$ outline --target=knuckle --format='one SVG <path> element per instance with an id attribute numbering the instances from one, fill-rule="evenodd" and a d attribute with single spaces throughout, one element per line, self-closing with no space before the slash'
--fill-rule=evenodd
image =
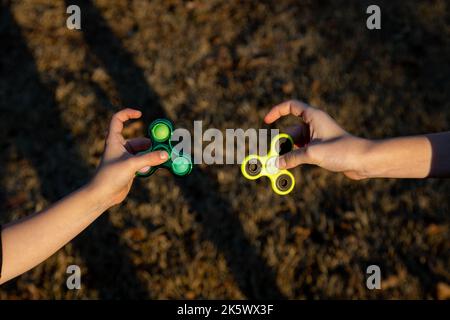
<path id="1" fill-rule="evenodd" d="M 308 107 L 303 114 L 303 120 L 308 123 L 313 120 L 321 117 L 321 113 L 324 112 L 314 107 Z"/>
<path id="2" fill-rule="evenodd" d="M 146 161 L 151 163 L 155 162 L 155 161 L 157 158 L 157 153 L 155 152 L 152 152 L 145 154 L 144 157 Z"/>
<path id="3" fill-rule="evenodd" d="M 289 108 L 289 112 L 292 114 L 297 114 L 297 111 L 296 104 L 295 100 L 289 100 L 288 103 Z"/>
<path id="4" fill-rule="evenodd" d="M 291 152 L 287 154 L 286 153 L 285 158 L 286 164 L 289 166 L 294 165 L 296 161 L 296 154 L 295 152 Z"/>
<path id="5" fill-rule="evenodd" d="M 318 160 L 316 152 L 314 152 L 314 148 L 310 146 L 311 147 L 305 147 L 304 152 L 304 154 L 306 158 L 309 162 L 313 164 L 317 164 L 320 163 L 319 158 Z"/>
<path id="6" fill-rule="evenodd" d="M 317 161 L 317 156 L 315 152 L 314 153 L 314 149 L 311 149 L 309 146 L 307 149 L 306 147 L 305 153 L 305 157 L 308 158 L 311 162 L 316 163 Z"/>
<path id="7" fill-rule="evenodd" d="M 120 111 L 119 111 L 113 114 L 112 119 L 112 121 L 115 121 L 120 119 L 120 114 L 124 111 L 122 110 Z"/>
<path id="8" fill-rule="evenodd" d="M 307 146 L 303 148 L 303 152 L 306 157 L 310 158 L 311 156 L 311 148 Z"/>
<path id="9" fill-rule="evenodd" d="M 151 165 L 156 163 L 159 158 L 159 153 L 158 151 L 155 151 L 148 153 L 144 155 L 145 159 L 145 161 Z"/>
<path id="10" fill-rule="evenodd" d="M 138 160 L 137 158 L 131 157 L 125 160 L 125 164 L 126 164 L 128 169 L 134 169 L 136 167 Z"/>

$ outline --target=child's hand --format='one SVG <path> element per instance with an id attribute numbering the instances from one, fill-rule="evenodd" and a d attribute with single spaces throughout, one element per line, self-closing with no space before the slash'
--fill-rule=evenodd
<path id="1" fill-rule="evenodd" d="M 314 164 L 334 172 L 342 172 L 351 179 L 359 179 L 364 178 L 361 168 L 361 156 L 369 148 L 370 144 L 369 140 L 362 139 L 351 135 L 344 130 L 326 113 L 301 102 L 293 100 L 283 103 L 272 108 L 265 117 L 264 121 L 269 124 L 284 116 L 291 114 L 300 118 L 301 122 L 290 133 L 299 148 L 279 157 L 277 165 L 281 168 L 292 168 L 302 164 Z"/>
<path id="2" fill-rule="evenodd" d="M 149 148 L 151 144 L 150 139 L 144 138 L 138 138 L 125 140 L 122 134 L 123 127 L 125 122 L 130 119 L 138 119 L 141 115 L 141 111 L 130 109 L 124 109 L 115 114 L 111 121 L 108 135 L 105 144 L 105 150 L 100 164 L 98 170 L 89 187 L 96 192 L 102 205 L 108 207 L 119 203 L 123 201 L 130 190 L 136 172 L 141 170 L 147 171 L 149 166 L 155 166 L 167 161 L 169 155 L 164 151 L 157 151 L 140 155 L 135 154 Z"/>

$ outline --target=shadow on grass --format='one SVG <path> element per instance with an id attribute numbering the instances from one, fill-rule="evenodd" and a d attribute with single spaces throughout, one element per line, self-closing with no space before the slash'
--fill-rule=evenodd
<path id="1" fill-rule="evenodd" d="M 196 168 L 189 177 L 176 180 L 185 198 L 194 212 L 203 223 L 204 237 L 213 242 L 218 249 L 223 253 L 238 285 L 243 294 L 248 298 L 284 298 L 276 284 L 273 271 L 259 255 L 246 236 L 242 226 L 235 212 L 232 211 L 230 202 L 218 191 L 217 183 L 210 178 L 204 170 Z M 127 107 L 141 107 L 143 112 L 143 120 L 147 123 L 158 117 L 168 118 L 161 104 L 159 97 L 151 88 L 147 82 L 143 70 L 133 63 L 133 56 L 125 50 L 120 41 L 109 27 L 98 8 L 90 1 L 66 1 L 66 5 L 75 4 L 80 6 L 82 13 L 84 39 L 92 52 L 99 58 L 112 78 L 122 100 Z"/>
<path id="2" fill-rule="evenodd" d="M 2 55 L 0 59 L 0 69 L 8 76 L 1 79 L 0 125 L 7 136 L 0 137 L 2 151 L 14 147 L 22 157 L 26 158 L 37 172 L 42 194 L 50 203 L 55 202 L 84 183 L 91 173 L 81 156 L 68 128 L 65 127 L 62 121 L 58 104 L 54 101 L 54 92 L 42 83 L 33 57 L 8 6 L 1 6 L 0 22 L 0 34 L 2 42 Z M 91 290 L 98 289 L 99 297 L 104 299 L 121 297 L 134 298 L 142 298 L 149 294 L 139 280 L 129 256 L 128 248 L 121 243 L 118 230 L 110 223 L 108 215 L 104 214 L 73 243 L 86 264 L 88 271 L 83 277 L 83 285 Z"/>

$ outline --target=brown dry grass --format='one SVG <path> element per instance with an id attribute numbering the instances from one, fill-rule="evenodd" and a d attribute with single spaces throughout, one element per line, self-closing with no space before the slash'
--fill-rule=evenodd
<path id="1" fill-rule="evenodd" d="M 271 105 L 295 96 L 327 110 L 351 133 L 374 138 L 450 130 L 450 44 L 449 9 L 446 0 L 397 2 L 383 1 L 383 30 L 370 33 L 365 27 L 365 3 L 357 1 L 124 1 L 82 1 L 82 32 L 66 30 L 64 1 L 39 0 L 1 1 L 0 110 L 0 222 L 4 223 L 42 209 L 89 179 L 102 151 L 104 134 L 112 113 L 125 105 L 144 109 L 145 117 L 126 132 L 131 136 L 143 134 L 146 125 L 156 116 L 168 116 L 178 125 L 192 129 L 192 120 L 203 120 L 207 128 L 262 127 L 262 117 Z M 175 179 L 164 172 L 137 182 L 126 203 L 109 211 L 79 237 L 41 265 L 0 288 L 0 299 L 87 298 L 435 298 L 450 283 L 449 226 L 449 181 L 440 180 L 394 180 L 352 181 L 310 166 L 295 170 L 297 188 L 289 197 L 275 197 L 266 181 L 256 183 L 243 180 L 236 166 L 200 166 L 187 179 Z M 384 290 L 370 291 L 365 288 L 365 268 L 374 262 L 382 266 Z M 76 292 L 65 290 L 66 266 L 75 263 L 83 267 L 82 290 Z"/>

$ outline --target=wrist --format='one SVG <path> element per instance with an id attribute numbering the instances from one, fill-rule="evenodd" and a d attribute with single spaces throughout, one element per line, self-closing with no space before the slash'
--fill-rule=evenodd
<path id="1" fill-rule="evenodd" d="M 355 146 L 351 149 L 354 150 L 351 159 L 351 169 L 360 179 L 364 179 L 372 177 L 372 171 L 370 157 L 370 150 L 375 146 L 376 142 L 372 140 L 356 137 L 355 136 L 356 141 L 352 144 Z"/>
<path id="2" fill-rule="evenodd" d="M 81 189 L 91 206 L 96 210 L 103 212 L 107 210 L 114 205 L 112 202 L 111 197 L 107 196 L 105 192 L 102 190 L 101 186 L 97 184 L 94 180 L 93 180 L 88 183 Z"/>

